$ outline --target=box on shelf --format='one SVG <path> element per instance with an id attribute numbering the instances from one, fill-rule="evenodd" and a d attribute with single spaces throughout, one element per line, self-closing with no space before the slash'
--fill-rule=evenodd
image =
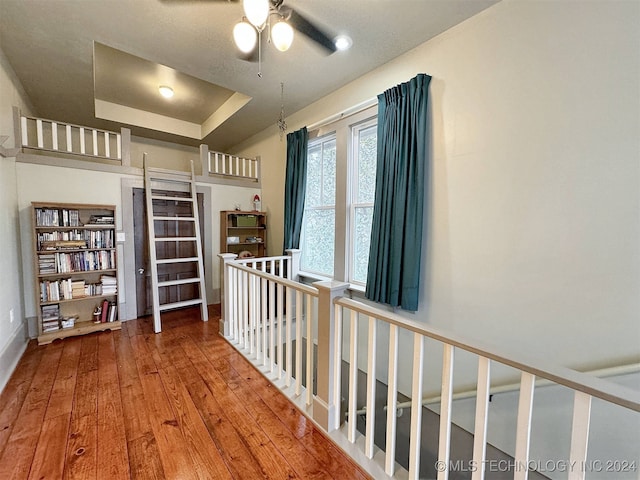
<path id="1" fill-rule="evenodd" d="M 253 215 L 238 215 L 236 218 L 237 226 L 240 227 L 256 227 L 257 225 L 257 216 Z"/>
<path id="2" fill-rule="evenodd" d="M 78 316 L 72 316 L 70 317 L 66 317 L 61 319 L 61 325 L 62 329 L 69 328 L 73 328 L 75 324 L 75 323 L 78 319 Z"/>

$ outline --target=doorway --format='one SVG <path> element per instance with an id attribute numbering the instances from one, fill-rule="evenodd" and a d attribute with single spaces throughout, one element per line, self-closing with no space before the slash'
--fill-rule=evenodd
<path id="1" fill-rule="evenodd" d="M 149 256 L 149 238 L 146 217 L 146 199 L 145 188 L 133 188 L 133 214 L 136 286 L 136 308 L 138 317 L 149 315 L 153 313 L 151 270 Z M 192 283 L 159 288 L 159 304 L 172 303 L 197 298 L 199 294 L 199 284 Z M 197 277 L 197 262 L 182 262 L 171 264 L 158 264 L 158 281 L 176 280 Z M 156 242 L 156 259 L 162 259 L 184 257 L 197 257 L 197 252 L 193 242 Z M 191 205 L 186 202 L 167 200 L 153 200 L 157 215 L 170 217 L 181 216 L 191 216 Z M 156 227 L 156 236 L 191 236 L 195 235 L 193 222 L 157 222 Z M 204 197 L 203 193 L 198 193 L 197 198 L 201 245 L 204 253 Z M 189 196 L 178 192 L 172 191 L 170 196 Z"/>

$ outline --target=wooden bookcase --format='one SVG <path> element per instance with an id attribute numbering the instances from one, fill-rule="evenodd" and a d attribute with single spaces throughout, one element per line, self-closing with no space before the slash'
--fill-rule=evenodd
<path id="1" fill-rule="evenodd" d="M 121 323 L 118 319 L 116 234 L 115 229 L 115 205 L 68 204 L 33 202 L 32 210 L 34 273 L 38 323 L 38 344 L 47 344 L 56 339 L 105 330 L 121 329 Z"/>
<path id="2" fill-rule="evenodd" d="M 247 252 L 254 257 L 265 257 L 267 250 L 266 240 L 267 228 L 267 214 L 264 212 L 252 211 L 220 211 L 220 247 L 221 253 L 234 253 L 239 255 L 243 252 Z"/>

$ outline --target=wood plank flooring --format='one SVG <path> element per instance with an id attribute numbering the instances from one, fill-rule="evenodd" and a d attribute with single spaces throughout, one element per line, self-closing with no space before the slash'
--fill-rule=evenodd
<path id="1" fill-rule="evenodd" d="M 353 462 L 218 334 L 219 309 L 210 307 L 210 322 L 200 322 L 198 308 L 163 314 L 163 333 L 153 334 L 151 317 L 125 322 L 121 330 L 70 338 L 44 346 L 30 344 L 0 398 L 0 479 L 260 479 L 365 479 L 370 477 Z"/>

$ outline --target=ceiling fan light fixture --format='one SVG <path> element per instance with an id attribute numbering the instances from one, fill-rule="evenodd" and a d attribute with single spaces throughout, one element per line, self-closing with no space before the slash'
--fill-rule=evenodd
<path id="1" fill-rule="evenodd" d="M 170 87 L 165 85 L 161 85 L 160 87 L 159 85 L 159 92 L 163 97 L 168 99 L 173 97 L 174 93 L 173 89 Z"/>
<path id="2" fill-rule="evenodd" d="M 234 26 L 233 35 L 237 48 L 244 53 L 250 53 L 255 47 L 257 40 L 257 33 L 254 27 L 249 23 L 245 21 L 241 21 Z"/>
<path id="3" fill-rule="evenodd" d="M 269 13 L 269 0 L 243 0 L 243 7 L 245 15 L 249 22 L 257 28 L 261 30 L 266 23 Z"/>
<path id="4" fill-rule="evenodd" d="M 289 49 L 293 41 L 294 33 L 293 29 L 286 21 L 282 20 L 274 24 L 271 30 L 271 36 L 274 45 L 278 50 L 283 52 Z"/>
<path id="5" fill-rule="evenodd" d="M 352 39 L 348 36 L 343 34 L 338 36 L 334 39 L 334 44 L 337 49 L 337 50 L 342 51 L 348 50 L 352 45 L 353 43 Z"/>

